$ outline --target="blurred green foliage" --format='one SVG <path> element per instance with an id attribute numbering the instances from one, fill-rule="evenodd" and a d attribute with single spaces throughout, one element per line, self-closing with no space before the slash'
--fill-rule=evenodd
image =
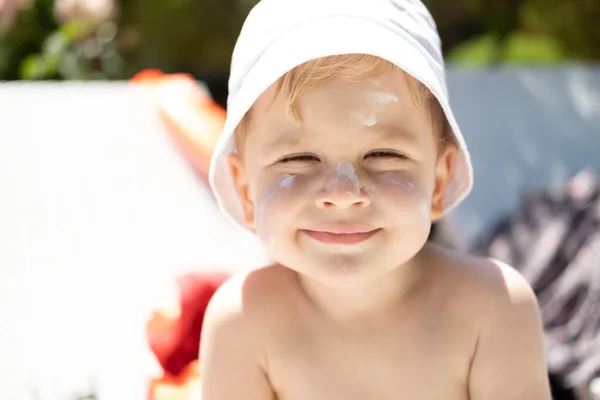
<path id="1" fill-rule="evenodd" d="M 188 72 L 198 76 L 227 76 L 232 49 L 244 18 L 256 0 L 4 0 L 0 9 L 0 80 L 29 79 L 126 79 L 144 68 L 158 68 L 166 72 Z M 547 64 L 569 61 L 600 61 L 600 0 L 425 0 L 438 24 L 447 60 L 458 64 L 480 66 L 512 64 Z"/>
<path id="2" fill-rule="evenodd" d="M 451 51 L 448 58 L 456 64 L 472 66 L 484 66 L 502 63 L 503 64 L 555 64 L 565 60 L 566 56 L 555 41 L 545 36 L 537 35 L 530 35 L 518 32 L 514 32 L 505 37 L 501 45 L 499 45 L 497 39 L 491 34 L 482 35 L 472 39 L 468 40 L 461 45 Z"/>
<path id="3" fill-rule="evenodd" d="M 448 58 L 460 64 L 485 65 L 536 63 L 557 63 L 563 61 L 586 61 L 591 62 L 600 60 L 600 0 L 465 0 L 465 9 L 472 19 L 480 25 L 482 31 L 477 35 L 467 38 L 456 48 L 450 49 Z"/>

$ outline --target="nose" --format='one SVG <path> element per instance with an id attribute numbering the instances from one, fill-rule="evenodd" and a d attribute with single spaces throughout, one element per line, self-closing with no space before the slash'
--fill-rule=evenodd
<path id="1" fill-rule="evenodd" d="M 343 209 L 347 209 L 353 207 L 357 207 L 364 208 L 369 206 L 371 202 L 370 195 L 362 188 L 358 179 L 352 179 L 347 176 L 340 176 L 338 175 L 329 181 L 325 189 L 318 194 L 316 198 L 316 203 L 317 207 L 324 209 L 324 208 L 335 207 Z"/>

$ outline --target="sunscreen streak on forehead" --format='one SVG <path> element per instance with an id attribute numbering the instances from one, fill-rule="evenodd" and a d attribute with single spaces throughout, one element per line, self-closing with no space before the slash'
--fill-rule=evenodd
<path id="1" fill-rule="evenodd" d="M 379 91 L 373 91 L 369 94 L 371 94 L 371 98 L 373 102 L 374 102 L 378 105 L 385 105 L 388 103 L 393 102 L 397 102 L 398 98 L 395 93 L 391 92 Z"/>
<path id="2" fill-rule="evenodd" d="M 369 103 L 370 110 L 366 113 L 364 111 L 353 111 L 352 114 L 357 115 L 363 126 L 373 126 L 378 122 L 377 115 L 386 105 L 392 102 L 397 102 L 398 98 L 395 93 L 378 90 L 371 91 L 367 91 L 365 96 Z"/>

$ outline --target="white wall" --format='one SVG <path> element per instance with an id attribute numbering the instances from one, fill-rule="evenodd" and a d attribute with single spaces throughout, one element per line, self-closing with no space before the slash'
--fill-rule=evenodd
<path id="1" fill-rule="evenodd" d="M 30 399 L 22 390 L 38 385 L 42 398 L 54 399 L 79 387 L 85 389 L 91 377 L 96 381 L 103 399 L 136 399 L 143 382 L 145 356 L 143 319 L 156 290 L 165 289 L 162 284 L 178 272 L 193 269 L 225 268 L 230 269 L 260 265 L 264 258 L 253 237 L 230 226 L 222 218 L 207 187 L 198 180 L 174 148 L 153 111 L 147 92 L 133 91 L 124 84 L 88 84 L 40 85 L 9 84 L 0 86 L 0 329 L 0 399 Z"/>
<path id="2" fill-rule="evenodd" d="M 564 183 L 568 178 L 583 168 L 589 167 L 600 173 L 600 67 L 573 66 L 563 69 L 540 68 L 521 70 L 513 69 L 482 71 L 449 70 L 448 81 L 452 105 L 471 151 L 475 180 L 472 195 L 453 212 L 452 218 L 456 220 L 467 241 L 471 241 L 491 223 L 518 204 L 520 193 L 524 187 L 550 187 Z"/>

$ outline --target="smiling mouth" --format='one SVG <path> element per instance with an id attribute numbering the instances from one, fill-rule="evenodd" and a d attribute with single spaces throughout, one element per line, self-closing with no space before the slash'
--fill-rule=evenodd
<path id="1" fill-rule="evenodd" d="M 378 233 L 382 229 L 374 229 L 361 226 L 343 225 L 337 225 L 327 228 L 324 227 L 317 230 L 302 230 L 300 231 L 313 239 L 323 243 L 329 244 L 348 245 L 360 243 L 365 241 Z"/>

